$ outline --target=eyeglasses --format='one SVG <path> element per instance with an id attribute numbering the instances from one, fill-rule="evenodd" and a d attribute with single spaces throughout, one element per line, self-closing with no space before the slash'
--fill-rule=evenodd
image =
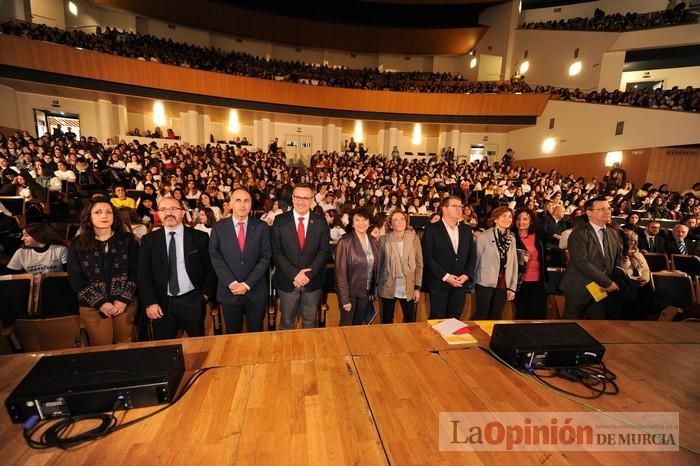
<path id="1" fill-rule="evenodd" d="M 307 201 L 307 202 L 312 200 L 313 198 L 314 197 L 310 197 L 298 196 L 294 195 L 293 198 L 296 200 L 303 201 Z"/>
<path id="2" fill-rule="evenodd" d="M 159 208 L 158 210 L 159 212 L 170 213 L 176 213 L 184 209 L 177 207 L 172 207 L 170 208 Z"/>

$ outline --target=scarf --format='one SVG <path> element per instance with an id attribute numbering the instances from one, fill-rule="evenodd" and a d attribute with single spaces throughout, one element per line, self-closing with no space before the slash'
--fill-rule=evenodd
<path id="1" fill-rule="evenodd" d="M 393 232 L 386 235 L 387 253 L 387 267 L 389 274 L 394 280 L 406 277 L 409 272 L 413 272 L 416 268 L 416 264 L 413 232 L 405 231 L 403 239 L 403 261 L 401 258 L 401 253 L 397 239 Z"/>
<path id="2" fill-rule="evenodd" d="M 503 269 L 505 268 L 507 261 L 507 257 L 511 242 L 511 236 L 507 229 L 505 233 L 501 234 L 495 226 L 494 228 L 494 235 L 497 247 L 499 252 L 500 264 L 500 268 Z"/>

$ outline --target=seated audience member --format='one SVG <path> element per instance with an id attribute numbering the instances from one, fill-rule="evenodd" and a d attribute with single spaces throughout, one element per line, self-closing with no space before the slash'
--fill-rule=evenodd
<path id="1" fill-rule="evenodd" d="M 8 271 L 13 274 L 20 273 L 31 273 L 36 274 L 66 271 L 67 249 L 63 241 L 52 227 L 46 224 L 34 223 L 26 226 L 22 232 L 22 247 L 15 252 L 7 265 Z"/>
<path id="2" fill-rule="evenodd" d="M 373 298 L 376 292 L 375 286 L 377 275 L 380 254 L 378 241 L 367 233 L 371 223 L 369 211 L 362 209 L 356 209 L 352 215 L 352 231 L 343 236 L 337 243 L 335 257 L 336 288 L 340 307 L 340 325 L 360 325 L 363 321 L 368 304 Z"/>
<path id="3" fill-rule="evenodd" d="M 338 241 L 341 237 L 345 235 L 346 231 L 342 224 L 340 216 L 337 210 L 331 209 L 325 212 L 325 216 L 327 221 L 329 225 L 330 233 L 330 237 L 331 241 Z"/>
<path id="4" fill-rule="evenodd" d="M 54 173 L 54 175 L 59 181 L 64 182 L 75 183 L 77 180 L 76 174 L 71 170 L 69 169 L 67 163 L 62 160 L 57 162 L 57 169 Z"/>
<path id="5" fill-rule="evenodd" d="M 261 216 L 261 220 L 265 222 L 268 226 L 272 226 L 277 215 L 278 215 L 284 212 L 280 207 L 279 201 L 275 199 L 272 204 L 271 208 Z"/>
<path id="6" fill-rule="evenodd" d="M 692 255 L 697 255 L 700 253 L 697 242 L 688 239 L 687 237 L 689 230 L 688 226 L 680 223 L 675 225 L 672 230 L 671 235 L 666 241 L 666 250 L 669 255 L 675 254 Z"/>
<path id="7" fill-rule="evenodd" d="M 105 345 L 132 341 L 134 333 L 136 278 L 138 263 L 138 245 L 133 235 L 126 230 L 115 208 L 107 198 L 97 197 L 89 200 L 80 215 L 80 232 L 70 245 L 68 252 L 68 276 L 71 286 L 77 294 L 81 305 L 80 315 L 91 345 Z"/>
<path id="8" fill-rule="evenodd" d="M 118 209 L 122 207 L 127 207 L 132 209 L 136 209 L 136 202 L 133 198 L 127 197 L 126 190 L 123 186 L 116 186 L 114 189 L 114 194 L 110 201 L 114 206 Z"/>
<path id="9" fill-rule="evenodd" d="M 125 227 L 125 231 L 132 233 L 139 244 L 143 236 L 148 233 L 148 226 L 144 224 L 143 220 L 134 209 L 127 207 L 122 207 L 117 210 Z"/>
<path id="10" fill-rule="evenodd" d="M 639 298 L 643 295 L 651 299 L 652 290 L 643 290 L 651 281 L 651 271 L 643 255 L 638 248 L 638 235 L 634 231 L 628 230 L 623 230 L 627 236 L 627 248 L 622 257 L 622 261 L 620 267 L 624 274 L 624 280 L 617 280 L 623 284 L 620 291 L 620 306 L 622 310 L 622 317 L 628 319 L 643 319 L 647 313 L 643 304 Z"/>
<path id="11" fill-rule="evenodd" d="M 194 226 L 196 230 L 202 231 L 210 235 L 212 227 L 217 221 L 214 214 L 213 210 L 210 208 L 203 208 L 198 211 L 197 220 Z"/>
<path id="12" fill-rule="evenodd" d="M 638 249 L 644 253 L 667 253 L 667 248 L 665 239 L 661 234 L 661 225 L 659 221 L 654 220 L 650 220 L 646 227 L 643 229 L 642 234 L 638 234 Z"/>

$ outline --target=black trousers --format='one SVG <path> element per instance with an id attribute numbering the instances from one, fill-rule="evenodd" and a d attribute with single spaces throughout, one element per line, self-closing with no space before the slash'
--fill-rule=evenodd
<path id="1" fill-rule="evenodd" d="M 537 282 L 523 282 L 516 293 L 515 300 L 515 318 L 520 319 L 537 320 L 546 318 L 546 298 L 544 284 L 541 280 Z"/>
<path id="2" fill-rule="evenodd" d="M 386 324 L 393 323 L 395 306 L 396 301 L 399 301 L 403 312 L 403 322 L 416 322 L 416 313 L 415 304 L 413 300 L 397 298 L 381 298 L 382 306 L 382 323 Z"/>
<path id="3" fill-rule="evenodd" d="M 246 295 L 237 297 L 235 303 L 222 303 L 222 310 L 227 334 L 241 333 L 243 325 L 243 319 L 244 313 L 246 318 L 247 332 L 259 332 L 263 330 L 263 326 L 266 304 L 266 299 L 264 295 L 253 297 Z"/>
<path id="4" fill-rule="evenodd" d="M 449 287 L 452 289 L 441 289 L 437 287 L 431 287 L 430 292 L 430 318 L 434 319 L 453 318 L 460 319 L 464 307 L 467 290 L 463 287 Z"/>
<path id="5" fill-rule="evenodd" d="M 342 305 L 339 305 L 340 309 L 340 326 L 355 325 L 359 325 L 363 323 L 365 313 L 369 300 L 369 296 L 359 297 L 350 296 L 351 309 L 348 311 L 344 310 Z"/>
<path id="6" fill-rule="evenodd" d="M 506 288 L 498 288 L 486 287 L 476 284 L 476 309 L 472 317 L 472 320 L 500 320 L 502 317 L 503 310 L 506 300 Z"/>
<path id="7" fill-rule="evenodd" d="M 163 309 L 163 317 L 152 320 L 154 335 L 157 340 L 176 338 L 179 328 L 184 329 L 188 336 L 193 337 L 200 336 L 204 336 L 205 301 L 203 296 L 196 289 L 186 294 L 178 297 L 169 297 L 168 302 L 167 309 Z"/>

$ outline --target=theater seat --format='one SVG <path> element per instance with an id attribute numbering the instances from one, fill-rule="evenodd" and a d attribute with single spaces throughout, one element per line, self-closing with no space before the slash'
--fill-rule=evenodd
<path id="1" fill-rule="evenodd" d="M 81 346 L 81 340 L 80 317 L 76 315 L 44 318 L 40 316 L 22 316 L 17 319 L 14 326 L 14 335 L 23 350 L 28 352 L 61 349 Z"/>
<path id="2" fill-rule="evenodd" d="M 41 278 L 39 284 L 39 291 L 36 312 L 39 315 L 45 317 L 71 315 L 79 315 L 79 304 L 77 295 L 70 286 L 66 272 L 54 272 L 44 274 Z"/>
<path id="3" fill-rule="evenodd" d="M 657 272 L 667 270 L 669 270 L 669 265 L 667 256 L 663 253 L 644 253 L 643 255 L 647 262 L 649 266 L 651 272 Z"/>
<path id="4" fill-rule="evenodd" d="M 564 296 L 563 292 L 559 290 L 559 285 L 564 273 L 565 269 L 557 267 L 548 267 L 547 272 L 548 279 L 545 285 L 545 290 L 547 309 L 547 317 L 550 318 L 559 319 L 563 318 L 564 307 L 565 305 Z"/>
<path id="5" fill-rule="evenodd" d="M 670 256 L 673 270 L 683 271 L 692 277 L 700 275 L 700 260 L 699 256 L 674 254 Z"/>
<path id="6" fill-rule="evenodd" d="M 674 306 L 683 309 L 687 308 L 696 303 L 694 284 L 689 276 L 685 274 L 665 273 L 652 273 L 655 288 L 655 292 L 660 303 L 662 303 L 666 306 Z"/>

